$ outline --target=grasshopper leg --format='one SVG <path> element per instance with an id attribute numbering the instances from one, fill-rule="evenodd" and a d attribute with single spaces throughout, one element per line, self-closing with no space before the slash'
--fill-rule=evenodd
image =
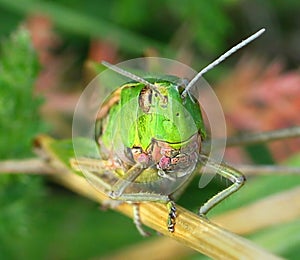
<path id="1" fill-rule="evenodd" d="M 101 175 L 109 165 L 108 161 L 97 160 L 99 159 L 82 158 L 70 160 L 71 167 L 75 170 L 84 171 L 90 180 L 93 180 L 93 184 L 101 189 L 105 188 L 108 192 L 108 196 L 113 200 L 111 201 L 107 201 L 106 204 L 112 207 L 119 205 L 119 203 L 126 202 L 133 203 L 133 214 L 134 222 L 140 234 L 144 236 L 149 234 L 143 230 L 139 212 L 139 204 L 136 202 L 146 201 L 166 203 L 168 211 L 167 227 L 170 232 L 174 232 L 174 229 L 176 217 L 176 208 L 174 202 L 170 200 L 169 196 L 160 194 L 143 192 L 126 194 L 124 192 L 129 185 L 136 180 L 145 169 L 141 164 L 136 164 L 129 169 L 124 175 L 122 179 L 120 179 L 112 185 L 105 182 L 101 180 Z"/>
<path id="2" fill-rule="evenodd" d="M 111 190 L 108 195 L 114 200 L 128 201 L 133 202 L 148 201 L 152 201 L 167 202 L 167 207 L 169 212 L 168 214 L 167 227 L 170 232 L 174 232 L 175 221 L 176 217 L 176 210 L 174 202 L 169 200 L 170 197 L 159 194 L 141 193 L 123 194 L 126 189 L 145 169 L 142 165 L 136 164 L 132 167 L 125 173 L 124 178 L 118 180 L 111 188 Z M 137 203 L 133 203 L 133 216 L 134 222 L 139 232 L 142 236 L 146 236 L 150 235 L 142 228 L 142 223 L 140 217 L 139 210 L 139 206 Z"/>
<path id="3" fill-rule="evenodd" d="M 137 179 L 144 170 L 144 169 L 141 164 L 136 164 L 130 168 L 124 175 L 123 178 L 121 178 L 113 185 L 110 194 L 109 192 L 109 196 L 113 199 L 119 199 L 128 186 Z"/>
<path id="4" fill-rule="evenodd" d="M 142 236 L 146 237 L 150 235 L 149 233 L 144 230 L 142 226 L 142 222 L 140 218 L 139 205 L 138 203 L 133 203 L 133 221 L 137 229 Z"/>
<path id="5" fill-rule="evenodd" d="M 82 172 L 90 183 L 91 183 L 100 190 L 111 190 L 111 184 L 106 181 L 103 180 L 103 176 L 105 175 L 107 169 L 111 168 L 111 163 L 105 160 L 98 159 L 92 158 L 71 158 L 69 162 L 71 167 L 73 170 Z"/>
<path id="6" fill-rule="evenodd" d="M 175 229 L 176 219 L 176 207 L 174 202 L 173 201 L 169 201 L 167 204 L 167 207 L 169 212 L 168 216 L 167 223 L 168 230 L 172 233 L 173 233 Z"/>
<path id="7" fill-rule="evenodd" d="M 232 182 L 232 185 L 218 193 L 201 206 L 199 210 L 199 215 L 203 216 L 204 215 L 211 209 L 226 198 L 228 197 L 242 187 L 246 180 L 243 174 L 237 170 L 229 166 L 224 163 L 220 164 L 211 161 L 208 161 L 208 157 L 205 155 L 200 155 L 200 156 L 199 160 L 203 162 L 206 161 L 208 166 L 216 170 L 216 173 L 229 180 Z"/>
<path id="8" fill-rule="evenodd" d="M 152 193 L 141 193 L 123 194 L 124 190 L 127 188 L 131 181 L 133 181 L 142 173 L 144 169 L 139 165 L 137 164 L 131 168 L 125 175 L 125 179 L 121 179 L 112 187 L 112 191 L 109 195 L 115 199 L 130 201 L 150 201 L 167 202 L 168 216 L 167 223 L 167 227 L 170 232 L 174 232 L 174 230 L 176 219 L 176 208 L 174 202 L 170 200 L 168 196 Z M 138 230 L 143 236 L 148 235 L 142 228 L 140 217 L 138 210 L 138 204 L 134 204 L 133 208 L 134 222 Z"/>

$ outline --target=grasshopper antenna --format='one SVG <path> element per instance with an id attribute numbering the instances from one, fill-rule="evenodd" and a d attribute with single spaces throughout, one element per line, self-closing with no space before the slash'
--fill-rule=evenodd
<path id="1" fill-rule="evenodd" d="M 140 77 L 136 75 L 122 69 L 114 65 L 109 63 L 109 62 L 104 61 L 100 62 L 106 67 L 120 74 L 133 80 L 141 83 L 146 85 L 147 86 L 153 91 L 156 92 L 163 100 L 163 98 L 162 94 L 158 91 L 156 86 L 155 85 Z"/>
<path id="2" fill-rule="evenodd" d="M 189 90 L 199 79 L 201 77 L 207 72 L 223 61 L 228 57 L 234 53 L 238 50 L 242 48 L 249 43 L 260 36 L 261 34 L 265 32 L 265 29 L 263 28 L 257 32 L 241 42 L 233 47 L 218 58 L 200 71 L 189 83 L 186 87 L 182 94 L 183 99 L 187 94 Z"/>

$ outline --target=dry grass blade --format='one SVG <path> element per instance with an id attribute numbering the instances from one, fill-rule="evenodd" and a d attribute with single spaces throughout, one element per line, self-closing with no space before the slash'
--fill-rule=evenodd
<path id="1" fill-rule="evenodd" d="M 176 229 L 174 233 L 169 233 L 166 227 L 167 215 L 168 213 L 165 205 L 158 203 L 140 203 L 140 211 L 142 222 L 153 229 L 165 235 L 173 238 L 182 244 L 185 245 L 216 259 L 220 258 L 225 259 L 238 259 L 242 258 L 247 259 L 277 259 L 276 257 L 265 251 L 249 241 L 224 230 L 212 223 L 199 217 L 183 208 L 178 206 L 178 215 L 176 225 Z M 95 190 L 81 177 L 71 173 L 63 172 L 65 173 L 53 175 L 53 179 L 59 183 L 76 192 L 91 199 L 98 201 L 100 203 L 108 199 L 105 195 L 100 193 Z M 132 206 L 129 204 L 122 204 L 115 209 L 132 218 Z"/>
<path id="2" fill-rule="evenodd" d="M 50 174 L 55 173 L 55 170 L 46 166 L 44 161 L 43 161 L 39 159 L 33 158 L 31 159 L 17 160 L 12 160 L 0 161 L 0 169 L 1 173 L 20 174 L 18 173 L 35 174 Z"/>
<path id="3" fill-rule="evenodd" d="M 212 218 L 212 221 L 219 224 L 233 232 L 244 235 L 253 233 L 258 230 L 274 225 L 290 221 L 300 217 L 300 204 L 297 203 L 300 197 L 300 188 L 298 187 L 293 189 L 270 196 L 242 208 L 228 212 L 219 216 Z M 182 245 L 177 242 L 166 237 L 162 237 L 152 241 L 143 242 L 137 245 L 134 245 L 107 257 L 105 259 L 115 260 L 124 259 L 140 259 L 144 255 L 150 255 L 152 260 L 159 259 L 171 259 L 185 257 L 194 253 L 194 251 L 185 246 Z M 250 221 L 243 221 L 250 216 L 252 216 Z M 263 207 L 263 213 L 259 214 L 259 213 Z M 254 216 L 253 212 L 258 212 Z M 157 258 L 158 255 L 161 258 Z"/>

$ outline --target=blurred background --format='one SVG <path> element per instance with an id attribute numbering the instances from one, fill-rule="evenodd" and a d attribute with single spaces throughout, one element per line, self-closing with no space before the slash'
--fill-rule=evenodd
<path id="1" fill-rule="evenodd" d="M 25 0 L 21 2 L 0 0 L 0 36 L 1 40 L 0 69 L 0 160 L 33 157 L 31 146 L 32 140 L 38 133 L 45 133 L 58 138 L 70 138 L 73 111 L 80 94 L 89 81 L 100 72 L 96 64 L 103 60 L 116 63 L 129 59 L 146 56 L 158 56 L 177 60 L 199 70 L 234 45 L 263 27 L 267 29 L 264 35 L 208 73 L 205 78 L 214 87 L 223 107 L 227 122 L 228 134 L 263 131 L 299 125 L 300 93 L 300 75 L 299 71 L 300 51 L 300 2 L 296 0 L 286 0 L 244 1 L 240 0 L 184 1 L 176 0 L 156 1 L 137 0 L 105 1 L 54 0 L 50 1 Z M 111 211 L 103 212 L 97 204 L 80 197 L 38 176 L 1 174 L 0 179 L 0 259 L 97 259 L 145 239 L 140 237 L 130 219 Z M 229 148 L 225 158 L 228 162 L 241 163 L 273 164 L 285 161 L 299 152 L 300 139 L 283 142 L 275 142 L 269 145 L 254 145 L 240 149 Z M 227 183 L 216 178 L 205 190 L 197 190 L 197 182 L 180 203 L 194 209 Z M 295 258 L 299 253 L 299 242 L 290 247 L 283 249 L 278 253 L 289 258 Z M 300 184 L 299 178 L 290 182 Z"/>

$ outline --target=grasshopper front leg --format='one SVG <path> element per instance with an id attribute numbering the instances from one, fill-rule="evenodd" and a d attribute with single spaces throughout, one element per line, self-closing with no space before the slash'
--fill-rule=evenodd
<path id="1" fill-rule="evenodd" d="M 124 194 L 125 189 L 129 186 L 131 182 L 135 180 L 145 169 L 139 164 L 136 164 L 127 171 L 123 179 L 119 179 L 117 183 L 113 184 L 112 191 L 109 196 L 114 199 L 129 201 L 135 202 L 144 201 L 149 201 L 153 202 L 155 201 L 159 202 L 166 203 L 168 211 L 167 227 L 170 232 L 174 232 L 174 229 L 176 221 L 176 210 L 175 203 L 170 200 L 169 196 L 159 194 L 151 193 L 142 193 L 144 192 L 136 193 Z M 148 234 L 142 229 L 138 207 L 138 203 L 133 205 L 134 213 L 134 222 L 137 228 L 142 235 Z"/>
<path id="2" fill-rule="evenodd" d="M 87 158 L 73 158 L 70 160 L 70 164 L 73 169 L 77 171 L 82 171 L 86 175 L 88 180 L 95 186 L 99 189 L 104 191 L 113 201 L 122 201 L 133 204 L 133 214 L 134 222 L 140 234 L 144 236 L 149 234 L 143 230 L 140 218 L 139 210 L 139 206 L 138 202 L 155 202 L 166 203 L 168 211 L 167 227 L 170 232 L 174 232 L 174 228 L 176 220 L 176 208 L 174 202 L 170 200 L 169 196 L 160 194 L 143 192 L 135 193 L 125 193 L 126 188 L 140 176 L 145 169 L 141 164 L 136 164 L 129 169 L 124 175 L 123 178 L 119 178 L 115 183 L 109 183 L 103 179 L 108 171 L 113 170 L 110 162 L 104 160 Z M 112 202 L 108 204 L 114 207 L 118 204 Z"/>
<path id="3" fill-rule="evenodd" d="M 199 161 L 204 164 L 208 164 L 206 165 L 216 170 L 216 173 L 224 177 L 232 182 L 232 185 L 218 193 L 207 201 L 204 205 L 201 206 L 199 210 L 199 214 L 200 216 L 205 215 L 207 214 L 209 210 L 210 210 L 219 203 L 242 187 L 245 182 L 245 177 L 242 173 L 235 169 L 229 166 L 224 163 L 219 164 L 207 159 L 209 158 L 205 155 L 201 154 L 199 157 Z"/>

